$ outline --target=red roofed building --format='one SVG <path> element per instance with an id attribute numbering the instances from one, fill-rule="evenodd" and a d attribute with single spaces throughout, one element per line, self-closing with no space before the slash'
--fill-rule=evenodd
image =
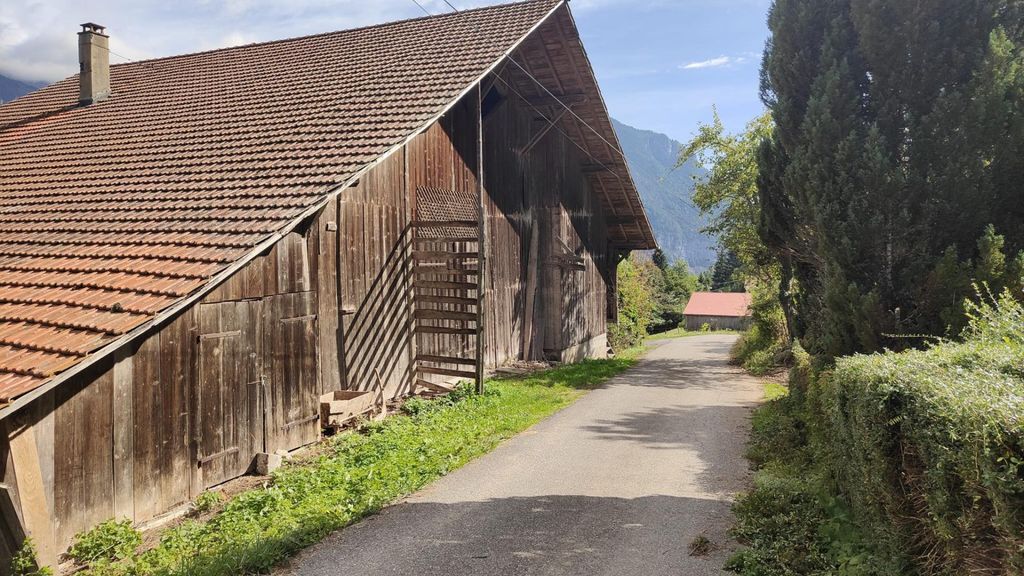
<path id="1" fill-rule="evenodd" d="M 321 438 L 320 398 L 344 390 L 380 390 L 390 398 L 441 388 L 449 378 L 480 379 L 484 370 L 520 359 L 574 360 L 605 354 L 616 263 L 630 250 L 655 248 L 654 237 L 566 1 L 529 1 L 346 31 L 109 66 L 106 30 L 90 23 L 78 34 L 82 73 L 0 107 L 0 454 L 4 454 L 0 556 L 9 555 L 28 533 L 49 565 L 80 531 L 113 517 L 142 522 L 184 505 L 208 488 L 246 473 L 258 455 L 299 448 Z"/>
<path id="2" fill-rule="evenodd" d="M 750 326 L 752 297 L 749 293 L 721 293 L 699 292 L 692 295 L 684 311 L 686 329 L 692 331 L 701 330 L 706 324 L 713 330 L 745 330 Z"/>

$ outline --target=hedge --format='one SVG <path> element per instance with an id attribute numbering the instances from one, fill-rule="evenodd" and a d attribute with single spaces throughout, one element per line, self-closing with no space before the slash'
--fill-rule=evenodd
<path id="1" fill-rule="evenodd" d="M 838 491 L 847 498 L 855 516 L 894 555 L 910 552 L 922 574 L 1024 574 L 1024 316 L 1021 305 L 1007 296 L 997 303 L 972 307 L 971 325 L 961 342 L 941 342 L 926 350 L 843 358 L 814 381 L 808 393 L 814 445 Z"/>

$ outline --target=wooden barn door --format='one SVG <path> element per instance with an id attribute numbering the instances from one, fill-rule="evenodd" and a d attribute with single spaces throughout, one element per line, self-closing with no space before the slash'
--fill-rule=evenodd
<path id="1" fill-rule="evenodd" d="M 265 299 L 264 320 L 265 375 L 267 386 L 268 405 L 267 418 L 267 451 L 290 450 L 316 442 L 319 438 L 319 397 L 320 393 L 317 342 L 317 315 L 312 291 L 270 297 Z"/>
<path id="2" fill-rule="evenodd" d="M 193 439 L 196 453 L 197 477 L 193 492 L 197 492 L 243 474 L 248 470 L 256 453 L 261 450 L 263 441 L 260 358 L 262 345 L 260 331 L 261 302 L 257 301 L 203 304 L 199 307 L 198 366 L 197 390 L 194 398 Z"/>

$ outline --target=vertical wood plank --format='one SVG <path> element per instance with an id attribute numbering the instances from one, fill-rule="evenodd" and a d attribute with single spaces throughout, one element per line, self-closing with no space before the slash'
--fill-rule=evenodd
<path id="1" fill-rule="evenodd" d="M 132 350 L 127 347 L 115 353 L 113 372 L 113 450 L 114 514 L 116 518 L 126 518 L 135 521 L 134 494 L 135 479 L 133 470 L 134 456 L 134 436 L 133 369 Z"/>

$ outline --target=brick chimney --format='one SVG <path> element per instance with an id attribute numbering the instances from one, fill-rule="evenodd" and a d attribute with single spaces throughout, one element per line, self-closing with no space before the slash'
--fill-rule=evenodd
<path id="1" fill-rule="evenodd" d="M 86 23 L 81 25 L 83 30 L 78 33 L 79 41 L 80 76 L 80 103 L 86 105 L 102 101 L 110 96 L 109 43 L 109 38 L 104 32 L 104 27 L 93 23 Z"/>

